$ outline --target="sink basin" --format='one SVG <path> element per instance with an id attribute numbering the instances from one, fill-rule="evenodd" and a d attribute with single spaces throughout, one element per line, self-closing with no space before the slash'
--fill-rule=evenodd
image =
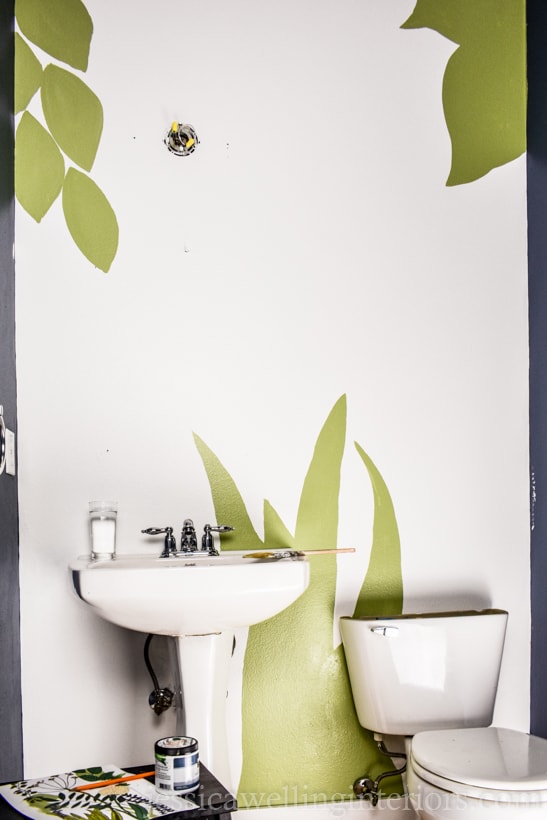
<path id="1" fill-rule="evenodd" d="M 309 564 L 305 558 L 260 559 L 246 558 L 244 551 L 234 551 L 216 556 L 197 554 L 185 557 L 167 558 L 129 555 L 106 561 L 91 561 L 87 557 L 76 560 L 70 567 L 74 586 L 78 596 L 94 610 L 97 615 L 110 622 L 133 630 L 170 636 L 203 635 L 251 625 L 267 619 L 286 608 L 304 592 L 309 582 Z"/>
<path id="2" fill-rule="evenodd" d="M 79 597 L 100 617 L 114 624 L 141 632 L 171 636 L 176 646 L 175 678 L 180 684 L 175 734 L 192 736 L 198 739 L 201 760 L 228 789 L 234 790 L 226 728 L 226 699 L 235 628 L 250 626 L 276 615 L 295 601 L 308 588 L 310 567 L 305 557 L 291 557 L 260 559 L 245 557 L 250 551 L 229 551 L 217 557 L 193 552 L 183 557 L 164 558 L 135 555 L 120 556 L 113 560 L 91 561 L 88 556 L 77 559 L 70 567 L 74 589 Z"/>

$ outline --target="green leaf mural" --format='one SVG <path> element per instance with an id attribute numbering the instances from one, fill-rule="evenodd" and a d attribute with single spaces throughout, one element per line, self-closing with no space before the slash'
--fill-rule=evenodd
<path id="1" fill-rule="evenodd" d="M 336 585 L 336 556 L 310 556 L 311 578 L 307 591 L 288 609 L 266 622 L 250 627 L 244 662 L 242 706 L 243 728 L 243 762 L 238 794 L 239 806 L 280 805 L 327 801 L 352 797 L 352 782 L 365 773 L 374 777 L 385 770 L 385 759 L 379 754 L 371 734 L 359 725 L 354 708 L 342 645 L 333 648 L 333 626 Z M 264 506 L 264 542 L 255 532 L 236 484 L 214 455 L 199 438 L 195 437 L 210 483 L 217 519 L 236 525 L 236 535 L 229 547 L 250 549 L 283 547 L 331 549 L 337 545 L 340 474 L 346 436 L 346 396 L 336 402 L 320 433 L 301 493 L 294 538 L 267 500 Z M 384 606 L 396 615 L 402 608 L 402 584 L 397 527 L 389 492 L 376 467 L 364 452 L 358 448 L 373 483 L 375 506 L 372 549 L 369 567 L 356 607 L 356 613 L 366 609 L 361 597 L 384 587 L 390 595 Z M 400 780 L 391 780 L 394 789 L 400 789 Z M 383 605 L 376 596 L 374 607 Z"/>
<path id="2" fill-rule="evenodd" d="M 216 518 L 219 524 L 226 524 L 234 527 L 237 533 L 237 539 L 240 546 L 236 547 L 227 536 L 222 537 L 222 549 L 246 549 L 255 550 L 263 548 L 263 543 L 255 531 L 240 494 L 232 478 L 215 455 L 199 437 L 194 434 L 194 439 L 207 473 L 211 488 L 215 488 L 213 493 Z"/>
<path id="3" fill-rule="evenodd" d="M 81 0 L 16 0 L 15 7 L 16 20 L 22 32 L 27 38 L 53 57 L 81 71 L 87 71 L 90 46 L 93 29 L 91 17 Z"/>
<path id="4" fill-rule="evenodd" d="M 452 162 L 447 185 L 456 185 L 472 181 L 521 155 L 526 149 L 526 65 L 525 42 L 525 0 L 418 0 L 415 9 L 402 27 L 406 29 L 429 27 L 459 45 L 448 61 L 443 84 L 443 108 L 452 146 Z"/>
<path id="5" fill-rule="evenodd" d="M 96 266 L 107 273 L 118 249 L 118 224 L 114 213 L 108 201 L 98 186 L 88 176 L 71 167 L 67 173 L 63 188 L 62 202 L 66 222 L 72 237 L 83 254 Z"/>
<path id="6" fill-rule="evenodd" d="M 264 502 L 264 541 L 270 549 L 280 548 L 278 549 L 294 548 L 294 539 L 271 504 L 266 499 Z"/>
<path id="7" fill-rule="evenodd" d="M 402 613 L 403 604 L 403 592 L 400 542 L 396 518 L 390 493 L 380 473 L 366 452 L 355 441 L 355 447 L 368 471 L 373 491 L 374 501 L 373 541 L 368 570 L 363 583 L 354 612 L 354 617 L 377 615 L 384 616 Z"/>
<path id="8" fill-rule="evenodd" d="M 25 109 L 41 84 L 42 78 L 42 66 L 30 47 L 18 33 L 15 33 L 15 75 L 17 79 L 14 90 L 15 94 L 15 113 L 19 113 Z"/>
<path id="9" fill-rule="evenodd" d="M 60 67 L 50 64 L 44 70 L 41 91 L 42 106 L 46 122 L 52 135 L 60 147 L 68 157 L 85 170 L 90 171 L 94 162 L 103 127 L 103 110 L 99 99 L 80 78 Z"/>
<path id="10" fill-rule="evenodd" d="M 29 113 L 25 111 L 17 128 L 15 144 L 15 189 L 17 198 L 26 211 L 39 223 L 61 191 L 64 177 L 64 160 L 55 142 L 43 126 Z"/>
<path id="11" fill-rule="evenodd" d="M 16 146 L 16 196 L 22 207 L 39 223 L 63 187 L 63 211 L 69 232 L 84 256 L 101 270 L 108 271 L 117 252 L 119 239 L 119 229 L 114 211 L 100 187 L 88 177 L 75 169 L 69 169 L 65 179 L 63 154 L 86 171 L 90 171 L 94 163 L 103 128 L 103 108 L 99 99 L 83 80 L 70 71 L 51 63 L 43 68 L 24 36 L 53 57 L 83 71 L 87 68 L 93 25 L 87 9 L 80 0 L 16 0 L 15 9 L 17 23 L 23 35 L 15 33 L 15 96 L 16 112 L 24 111 L 17 133 Z M 40 96 L 46 128 L 25 110 L 40 87 Z"/>

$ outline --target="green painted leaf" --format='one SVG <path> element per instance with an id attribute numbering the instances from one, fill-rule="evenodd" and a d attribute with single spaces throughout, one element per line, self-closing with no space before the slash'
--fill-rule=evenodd
<path id="1" fill-rule="evenodd" d="M 295 539 L 298 549 L 327 549 L 335 547 L 338 527 L 338 504 L 340 484 L 340 466 L 345 444 L 346 398 L 344 394 L 337 402 L 331 412 L 318 439 L 310 466 L 305 480 L 299 505 L 295 535 Z"/>
<path id="2" fill-rule="evenodd" d="M 91 170 L 95 158 L 103 127 L 103 108 L 98 98 L 85 83 L 71 72 L 51 64 L 44 69 L 41 93 L 41 100 L 45 118 L 52 135 L 67 156 L 87 171 Z"/>
<path id="3" fill-rule="evenodd" d="M 39 223 L 59 194 L 64 180 L 64 161 L 62 155 L 54 141 L 47 131 L 30 113 L 24 112 L 16 132 L 15 151 L 15 188 L 17 199 L 25 210 Z"/>
<path id="4" fill-rule="evenodd" d="M 366 771 L 374 778 L 385 769 L 385 759 L 379 753 L 371 734 L 360 726 L 355 713 L 342 646 L 333 647 L 333 627 L 336 581 L 336 559 L 334 555 L 310 556 L 311 580 L 307 591 L 291 606 L 273 618 L 250 628 L 244 661 L 242 702 L 243 764 L 237 799 L 240 807 L 283 805 L 326 801 L 352 797 L 351 784 Z M 342 396 L 332 410 L 319 435 L 302 491 L 294 540 L 269 502 L 264 503 L 264 547 L 329 548 L 336 546 L 341 466 L 346 434 L 346 398 Z M 244 528 L 249 524 L 245 506 L 231 478 L 209 449 L 195 436 L 209 478 L 217 518 L 241 518 Z M 395 790 L 400 788 L 399 778 L 389 784 Z"/>
<path id="5" fill-rule="evenodd" d="M 294 539 L 273 507 L 266 499 L 264 502 L 264 542 L 268 549 L 294 548 Z"/>
<path id="6" fill-rule="evenodd" d="M 219 524 L 229 525 L 235 528 L 234 536 L 221 536 L 223 549 L 246 549 L 253 550 L 262 549 L 264 545 L 255 530 L 241 496 L 231 476 L 218 459 L 198 435 L 194 434 L 194 439 L 206 471 L 211 488 L 216 517 Z"/>
<path id="7" fill-rule="evenodd" d="M 15 83 L 14 88 L 15 98 L 14 105 L 16 114 L 25 109 L 40 86 L 42 79 L 42 66 L 32 50 L 21 36 L 15 32 Z"/>
<path id="8" fill-rule="evenodd" d="M 105 272 L 109 270 L 117 251 L 118 243 L 118 224 L 113 210 L 100 188 L 87 176 L 74 168 L 70 168 L 67 173 L 63 189 L 62 201 L 64 214 L 69 231 L 77 246 L 90 262 Z"/>
<path id="9" fill-rule="evenodd" d="M 368 471 L 374 495 L 373 543 L 367 573 L 359 594 L 354 613 L 354 617 L 373 615 L 385 616 L 402 613 L 403 603 L 403 590 L 400 542 L 398 528 L 392 500 L 388 489 L 380 473 L 368 455 L 358 444 L 354 444 Z"/>
<path id="10" fill-rule="evenodd" d="M 447 185 L 467 183 L 520 156 L 526 148 L 526 67 L 525 44 L 525 0 L 418 0 L 415 10 L 401 28 L 431 28 L 459 45 L 448 61 L 443 84 L 443 102 L 445 117 L 452 144 L 452 163 Z"/>
<path id="11" fill-rule="evenodd" d="M 333 648 L 333 623 L 336 583 L 336 559 L 334 555 L 310 556 L 311 580 L 307 591 L 290 607 L 272 619 L 250 628 L 244 664 L 243 689 L 243 765 L 237 800 L 244 806 L 252 793 L 268 795 L 270 805 L 306 803 L 315 794 L 318 800 L 331 800 L 336 795 L 352 796 L 351 783 L 363 773 L 363 767 L 372 772 L 380 772 L 379 756 L 371 735 L 360 726 L 356 717 L 342 647 Z M 343 395 L 335 405 L 319 435 L 305 480 L 299 506 L 294 545 L 297 549 L 336 547 L 337 538 L 340 473 L 346 433 L 346 399 Z M 265 509 L 268 519 L 268 531 L 273 530 L 276 540 L 284 529 L 269 505 Z M 317 750 L 328 749 L 328 759 Z M 266 539 L 265 547 L 275 546 Z"/>
<path id="12" fill-rule="evenodd" d="M 15 9 L 17 23 L 25 36 L 51 56 L 76 68 L 83 71 L 87 70 L 90 45 L 93 29 L 92 20 L 84 4 L 79 0 L 16 0 Z"/>

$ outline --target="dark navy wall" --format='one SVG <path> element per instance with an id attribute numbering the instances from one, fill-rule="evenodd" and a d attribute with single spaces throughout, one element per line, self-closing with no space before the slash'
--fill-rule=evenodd
<path id="1" fill-rule="evenodd" d="M 0 741 L 0 781 L 20 779 L 23 773 L 21 700 L 18 556 L 18 503 L 16 478 L 3 473 L 0 477 Z M 14 314 L 14 265 L 13 254 L 14 232 L 13 125 L 13 0 L 1 0 L 0 5 L 0 289 L 0 402 L 3 406 L 7 426 L 16 433 L 15 319 Z"/>
<path id="2" fill-rule="evenodd" d="M 528 28 L 528 151 L 527 155 L 529 272 L 530 370 L 530 450 L 531 472 L 531 605 L 532 609 L 531 680 L 531 732 L 547 738 L 547 458 L 547 5 L 544 0 L 529 0 L 527 6 Z"/>

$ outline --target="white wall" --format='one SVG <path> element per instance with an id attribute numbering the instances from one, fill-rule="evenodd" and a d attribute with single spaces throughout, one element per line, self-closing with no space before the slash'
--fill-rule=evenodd
<path id="1" fill-rule="evenodd" d="M 441 78 L 453 45 L 432 32 L 399 30 L 415 4 L 410 0 L 257 2 L 206 0 L 193 4 L 86 1 L 95 29 L 86 80 L 104 104 L 105 128 L 92 175 L 108 196 L 120 223 L 120 249 L 108 276 L 93 268 L 71 242 L 57 201 L 39 226 L 19 207 L 16 228 L 17 338 L 24 739 L 26 777 L 102 762 L 137 764 L 151 760 L 153 740 L 172 731 L 172 717 L 156 719 L 146 704 L 151 686 L 141 657 L 143 638 L 101 622 L 82 608 L 70 592 L 66 565 L 86 548 L 86 506 L 92 498 L 119 500 L 119 552 L 158 550 L 138 533 L 147 525 L 179 525 L 189 515 L 200 525 L 214 519 L 208 483 L 191 434 L 201 435 L 234 476 L 258 529 L 264 497 L 272 501 L 289 527 L 294 524 L 300 490 L 319 430 L 338 396 L 348 395 L 348 443 L 357 440 L 373 457 L 391 490 L 401 534 L 406 611 L 420 605 L 493 605 L 509 609 L 510 617 L 496 721 L 517 729 L 528 728 L 529 650 L 529 579 L 525 165 L 522 158 L 467 186 L 445 188 L 451 153 L 441 105 Z M 372 502 L 364 470 L 354 460 L 345 466 L 341 503 L 340 546 L 356 546 L 358 554 L 340 559 L 340 609 L 358 592 L 352 586 L 368 559 Z M 174 119 L 194 124 L 201 142 L 191 158 L 175 158 L 163 147 L 163 136 Z"/>

